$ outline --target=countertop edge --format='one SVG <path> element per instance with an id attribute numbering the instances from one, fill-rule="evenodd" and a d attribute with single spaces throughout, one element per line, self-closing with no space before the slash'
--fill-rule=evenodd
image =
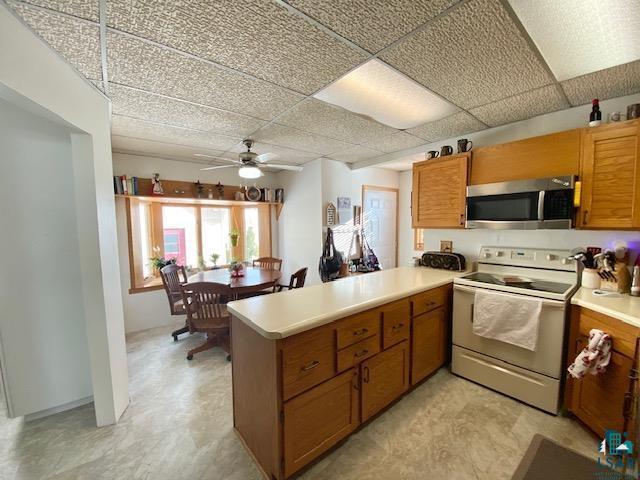
<path id="1" fill-rule="evenodd" d="M 590 302 L 582 298 L 571 297 L 571 304 L 575 305 L 600 313 L 638 328 L 640 328 L 640 319 L 626 313 L 595 303 Z"/>
<path id="2" fill-rule="evenodd" d="M 333 322 L 339 319 L 365 311 L 407 297 L 432 289 L 453 283 L 453 278 L 435 281 L 409 289 L 403 292 L 382 296 L 375 299 L 355 304 L 347 308 L 311 319 L 305 321 L 291 326 L 281 331 L 272 332 L 264 330 L 248 318 L 234 310 L 233 306 L 228 306 L 227 309 L 232 316 L 240 320 L 246 325 L 264 337 L 271 340 L 283 339 Z"/>

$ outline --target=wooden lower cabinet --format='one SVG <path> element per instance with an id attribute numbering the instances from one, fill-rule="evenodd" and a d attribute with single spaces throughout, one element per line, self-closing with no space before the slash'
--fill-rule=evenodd
<path id="1" fill-rule="evenodd" d="M 565 395 L 565 403 L 567 408 L 588 427 L 602 438 L 606 430 L 612 429 L 622 432 L 633 432 L 636 419 L 631 400 L 636 386 L 634 380 L 634 371 L 638 368 L 634 360 L 638 354 L 636 350 L 637 341 L 640 336 L 640 329 L 618 320 L 588 309 L 573 305 L 571 312 L 570 335 L 567 364 L 571 364 L 577 355 L 588 343 L 588 333 L 594 327 L 610 334 L 612 339 L 611 359 L 604 373 L 595 376 L 587 375 L 581 380 L 568 377 Z"/>
<path id="2" fill-rule="evenodd" d="M 409 342 L 406 340 L 361 363 L 362 392 L 361 396 L 362 414 L 362 422 L 367 420 L 398 398 L 409 388 Z"/>
<path id="3" fill-rule="evenodd" d="M 448 343 L 448 336 L 449 322 L 447 316 L 445 307 L 441 306 L 429 312 L 420 315 L 412 319 L 412 353 L 411 376 L 411 384 L 414 385 L 422 380 L 438 369 L 446 362 Z"/>
<path id="4" fill-rule="evenodd" d="M 424 292 L 377 307 L 283 339 L 266 338 L 232 315 L 231 332 L 234 426 L 242 441 L 266 477 L 277 480 L 289 478 L 330 449 L 409 390 L 411 368 L 422 379 L 443 364 L 446 359 L 449 304 L 451 285 Z M 413 311 L 424 313 L 412 319 Z"/>
<path id="5" fill-rule="evenodd" d="M 284 408 L 284 475 L 287 477 L 309 463 L 352 432 L 360 423 L 359 397 L 358 392 L 358 374 L 356 369 L 351 369 L 285 403 Z"/>

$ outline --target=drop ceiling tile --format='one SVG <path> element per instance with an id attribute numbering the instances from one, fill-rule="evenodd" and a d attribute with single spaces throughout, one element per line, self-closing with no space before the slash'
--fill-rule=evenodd
<path id="1" fill-rule="evenodd" d="M 268 120 L 302 100 L 303 96 L 281 87 L 170 51 L 130 37 L 110 32 L 107 37 L 110 81 L 139 88 L 145 90 L 207 105 Z"/>
<path id="2" fill-rule="evenodd" d="M 21 3 L 11 2 L 11 6 L 33 31 L 41 37 L 55 50 L 88 79 L 98 80 L 102 79 L 101 68 L 99 30 L 98 25 L 81 20 L 76 20 L 66 16 L 31 7 Z"/>
<path id="3" fill-rule="evenodd" d="M 318 154 L 270 144 L 259 141 L 256 141 L 253 145 L 251 150 L 259 155 L 266 153 L 272 153 L 277 155 L 277 157 L 267 163 L 282 164 L 298 165 L 306 163 L 320 157 Z M 244 145 L 237 145 L 232 148 L 230 152 L 237 153 L 247 150 Z"/>
<path id="4" fill-rule="evenodd" d="M 473 0 L 463 4 L 449 14 L 438 19 L 412 37 L 383 53 L 380 58 L 455 104 L 467 109 L 550 84 L 553 80 L 525 39 L 499 0 Z"/>
<path id="5" fill-rule="evenodd" d="M 274 124 L 270 124 L 254 134 L 253 138 L 257 141 L 268 144 L 281 146 L 318 154 L 324 155 L 348 148 L 350 144 L 337 140 L 321 136 L 291 127 Z"/>
<path id="6" fill-rule="evenodd" d="M 302 129 L 306 131 L 354 144 L 359 144 L 382 136 L 386 136 L 399 131 L 395 129 L 352 113 L 346 110 L 309 97 L 275 120 L 277 123 Z"/>
<path id="7" fill-rule="evenodd" d="M 396 0 L 392 2 L 385 0 L 286 0 L 289 4 L 308 15 L 342 36 L 350 40 L 370 52 L 375 53 L 434 17 L 457 2 L 459 0 Z"/>
<path id="8" fill-rule="evenodd" d="M 133 154 L 145 156 L 151 156 L 163 158 L 170 158 L 197 163 L 209 164 L 217 161 L 214 159 L 194 156 L 195 153 L 202 153 L 214 156 L 223 156 L 222 150 L 215 150 L 178 145 L 155 141 L 146 140 L 137 138 L 114 135 L 112 137 L 112 150 L 116 152 Z M 219 163 L 223 164 L 224 160 Z"/>
<path id="9" fill-rule="evenodd" d="M 490 127 L 501 125 L 526 119 L 539 115 L 567 108 L 569 108 L 569 104 L 557 85 L 551 85 L 531 91 L 523 93 L 489 104 L 469 110 L 471 114 Z"/>
<path id="10" fill-rule="evenodd" d="M 428 123 L 418 127 L 408 130 L 412 134 L 431 142 L 457 136 L 466 134 L 485 129 L 486 127 L 482 122 L 465 112 L 460 112 L 444 119 Z"/>
<path id="11" fill-rule="evenodd" d="M 425 142 L 423 139 L 402 131 L 390 135 L 373 139 L 366 142 L 366 146 L 386 153 L 390 153 L 424 144 Z"/>
<path id="12" fill-rule="evenodd" d="M 383 155 L 383 152 L 369 148 L 365 146 L 361 145 L 362 146 L 354 146 L 339 152 L 334 153 L 328 156 L 332 159 L 340 161 L 347 163 L 354 163 L 360 161 L 365 160 Z"/>
<path id="13" fill-rule="evenodd" d="M 107 5 L 109 25 L 123 31 L 129 32 L 253 75 L 300 92 L 311 93 L 332 81 L 362 61 L 365 57 L 277 4 L 262 0 L 239 0 L 220 3 L 207 1 L 172 2 L 168 0 L 110 0 Z"/>
<path id="14" fill-rule="evenodd" d="M 113 105 L 113 113 L 161 123 L 243 137 L 266 125 L 266 121 L 214 108 L 201 106 L 113 84 L 110 84 L 109 92 Z"/>
<path id="15" fill-rule="evenodd" d="M 22 3 L 25 3 L 58 11 L 81 18 L 97 22 L 99 21 L 99 0 L 26 0 Z"/>
<path id="16" fill-rule="evenodd" d="M 640 2 L 624 0 L 509 0 L 510 4 L 557 79 L 561 81 L 630 62 L 640 59 Z"/>
<path id="17" fill-rule="evenodd" d="M 237 137 L 225 136 L 209 132 L 198 131 L 150 122 L 120 115 L 112 115 L 112 134 L 115 135 L 131 137 L 186 146 L 216 150 L 226 150 L 232 148 L 235 144 L 240 143 L 242 137 Z"/>
<path id="18" fill-rule="evenodd" d="M 636 61 L 630 63 L 610 68 L 565 81 L 560 83 L 570 102 L 574 106 L 590 103 L 593 98 L 604 99 L 627 95 L 640 92 L 640 61 Z"/>

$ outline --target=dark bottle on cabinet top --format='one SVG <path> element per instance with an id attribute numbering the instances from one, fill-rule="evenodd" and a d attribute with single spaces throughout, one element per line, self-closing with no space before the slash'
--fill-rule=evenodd
<path id="1" fill-rule="evenodd" d="M 602 117 L 602 112 L 600 111 L 599 104 L 599 100 L 597 99 L 593 99 L 592 102 L 592 110 L 590 114 L 590 119 L 589 117 L 590 122 L 600 122 Z"/>

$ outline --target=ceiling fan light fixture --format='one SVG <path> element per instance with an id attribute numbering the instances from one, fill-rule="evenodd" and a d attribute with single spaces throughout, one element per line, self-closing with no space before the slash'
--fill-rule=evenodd
<path id="1" fill-rule="evenodd" d="M 241 166 L 238 172 L 240 177 L 247 179 L 255 179 L 261 177 L 262 173 L 260 169 L 254 166 Z"/>

